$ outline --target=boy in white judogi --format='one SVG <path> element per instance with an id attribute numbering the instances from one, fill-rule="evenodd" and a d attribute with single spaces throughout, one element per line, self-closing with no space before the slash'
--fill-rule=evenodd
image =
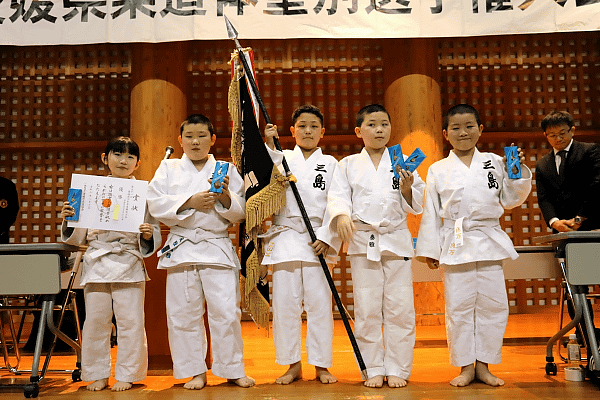
<path id="1" fill-rule="evenodd" d="M 83 259 L 80 282 L 84 289 L 86 315 L 82 338 L 82 380 L 93 382 L 86 386 L 89 391 L 98 391 L 106 388 L 111 372 L 111 355 L 110 342 L 113 312 L 116 320 L 118 339 L 117 357 L 114 369 L 116 382 L 111 389 L 116 392 L 130 389 L 133 382 L 143 381 L 147 377 L 148 357 L 144 312 L 145 282 L 149 279 L 142 259 L 149 256 L 161 246 L 161 237 L 158 222 L 147 213 L 144 223 L 139 226 L 140 233 L 68 227 L 65 218 L 75 214 L 74 208 L 66 200 L 61 211 L 63 222 L 61 228 L 61 238 L 64 242 L 75 245 L 88 244 L 87 249 Z M 115 178 L 135 179 L 131 174 L 139 167 L 139 146 L 128 137 L 117 137 L 108 142 L 101 159 Z"/>
<path id="2" fill-rule="evenodd" d="M 212 373 L 243 387 L 254 386 L 254 380 L 245 375 L 240 318 L 239 272 L 240 264 L 227 231 L 231 224 L 243 220 L 245 216 L 244 183 L 236 168 L 230 167 L 223 183 L 221 194 L 210 192 L 210 182 L 216 163 L 209 150 L 216 140 L 212 124 L 208 118 L 198 113 L 187 118 L 181 125 L 179 140 L 184 152 L 181 159 L 163 160 L 149 185 L 148 200 L 149 211 L 155 218 L 169 226 L 171 230 L 165 245 L 159 252 L 158 268 L 167 270 L 166 300 L 169 341 L 173 362 L 174 378 L 179 379 L 193 377 L 183 386 L 188 389 L 200 389 L 206 385 L 206 375 L 207 367 L 205 363 L 207 348 L 203 318 L 205 300 L 207 307 L 213 357 Z"/>
<path id="3" fill-rule="evenodd" d="M 473 107 L 462 104 L 450 108 L 444 122 L 443 134 L 453 147 L 448 157 L 431 165 L 428 173 L 425 205 L 416 248 L 417 256 L 427 262 L 430 268 L 438 268 L 441 264 L 445 290 L 446 324 L 451 366 L 461 366 L 461 374 L 449 382 L 454 386 L 467 386 L 475 377 L 492 386 L 504 385 L 503 381 L 490 373 L 487 365 L 500 363 L 503 337 L 508 317 L 508 304 L 502 267 L 502 259 L 518 257 L 510 239 L 500 226 L 499 219 L 505 210 L 523 204 L 531 189 L 531 171 L 522 164 L 522 179 L 509 179 L 504 158 L 492 153 L 480 153 L 475 146 L 483 130 L 479 115 Z M 525 160 L 519 148 L 521 164 Z"/>
<path id="4" fill-rule="evenodd" d="M 329 230 L 328 222 L 323 223 L 327 206 L 327 194 L 338 162 L 333 156 L 323 154 L 317 146 L 325 131 L 322 114 L 316 106 L 306 105 L 295 109 L 290 130 L 296 141 L 295 150 L 274 151 L 274 137 L 278 137 L 276 125 L 267 125 L 265 132 L 267 148 L 275 164 L 280 165 L 284 156 L 297 181 L 296 185 L 317 238 L 323 239 L 312 243 L 291 188 L 287 186 L 286 197 L 286 206 L 274 215 L 272 227 L 262 236 L 265 244 L 262 266 L 273 265 L 273 332 L 277 364 L 290 365 L 285 374 L 276 379 L 276 383 L 287 384 L 302 378 L 301 350 L 302 310 L 307 312 L 307 334 L 306 343 L 308 363 L 315 365 L 317 378 L 323 383 L 335 383 L 338 379 L 327 370 L 332 366 L 333 352 L 332 346 L 333 334 L 333 324 L 331 292 L 318 258 L 319 253 L 326 256 L 330 248 L 325 242 L 331 242 L 333 236 Z"/>
<path id="5" fill-rule="evenodd" d="M 417 173 L 400 170 L 400 180 L 395 182 L 387 146 L 391 133 L 390 115 L 383 106 L 375 104 L 364 107 L 358 112 L 355 131 L 357 136 L 362 138 L 365 146 L 361 153 L 341 159 L 329 192 L 328 209 L 332 219 L 332 229 L 336 229 L 341 239 L 349 244 L 347 253 L 350 259 L 353 285 L 356 339 L 367 369 L 367 380 L 363 383 L 369 387 L 381 387 L 385 377 L 389 387 L 405 387 L 411 374 L 415 336 L 415 323 L 411 261 L 414 254 L 412 238 L 406 222 L 406 215 L 422 213 L 422 198 L 425 185 Z"/>

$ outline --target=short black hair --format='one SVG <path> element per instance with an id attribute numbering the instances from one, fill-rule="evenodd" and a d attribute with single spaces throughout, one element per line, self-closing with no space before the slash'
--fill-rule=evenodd
<path id="1" fill-rule="evenodd" d="M 459 114 L 472 114 L 476 119 L 478 126 L 482 125 L 482 121 L 478 112 L 473 106 L 466 104 L 459 104 L 450 108 L 447 112 L 443 120 L 443 127 L 442 125 L 443 130 L 448 130 L 449 118 L 452 116 Z"/>
<path id="2" fill-rule="evenodd" d="M 568 125 L 569 129 L 574 126 L 574 120 L 570 113 L 563 111 L 553 111 L 545 116 L 541 122 L 541 127 L 544 133 L 548 127 L 554 127 L 559 126 L 564 124 Z"/>
<path id="3" fill-rule="evenodd" d="M 139 161 L 140 153 L 138 144 L 133 140 L 129 137 L 124 136 L 120 136 L 109 140 L 104 151 L 106 158 L 111 152 L 116 153 L 127 153 L 136 156 Z"/>
<path id="4" fill-rule="evenodd" d="M 296 125 L 295 124 L 300 115 L 304 113 L 312 114 L 319 118 L 320 121 L 322 126 L 323 126 L 324 121 L 324 117 L 321 111 L 318 107 L 315 106 L 310 104 L 306 104 L 295 109 L 293 113 L 292 114 L 292 125 Z"/>
<path id="5" fill-rule="evenodd" d="M 211 136 L 215 134 L 213 125 L 209 118 L 201 114 L 191 114 L 183 121 L 180 127 L 180 137 L 182 134 L 185 126 L 189 124 L 189 125 L 194 124 L 203 124 L 207 126 Z"/>
<path id="6" fill-rule="evenodd" d="M 377 104 L 370 104 L 360 109 L 356 117 L 356 127 L 360 127 L 364 121 L 367 115 L 372 113 L 379 112 L 383 112 L 387 114 L 388 118 L 391 123 L 391 117 L 389 113 L 383 105 Z"/>

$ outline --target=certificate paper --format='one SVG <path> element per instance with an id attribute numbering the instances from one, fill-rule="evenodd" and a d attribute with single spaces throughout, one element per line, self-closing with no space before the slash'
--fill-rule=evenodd
<path id="1" fill-rule="evenodd" d="M 139 227 L 144 221 L 148 182 L 139 180 L 77 174 L 72 174 L 71 183 L 71 188 L 82 190 L 81 201 L 78 221 L 68 221 L 68 227 L 74 227 L 131 232 L 139 232 Z"/>

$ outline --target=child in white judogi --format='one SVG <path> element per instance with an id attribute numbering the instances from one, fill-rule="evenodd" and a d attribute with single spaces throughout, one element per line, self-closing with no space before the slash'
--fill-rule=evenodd
<path id="1" fill-rule="evenodd" d="M 317 238 L 323 238 L 312 243 L 295 198 L 289 185 L 286 192 L 286 206 L 274 215 L 272 227 L 262 236 L 265 244 L 262 265 L 273 265 L 273 332 L 277 364 L 290 365 L 285 374 L 276 379 L 277 384 L 287 384 L 302 378 L 301 350 L 302 310 L 307 312 L 307 333 L 306 344 L 308 363 L 315 366 L 317 378 L 323 383 L 335 383 L 338 379 L 327 370 L 332 366 L 333 354 L 332 344 L 333 336 L 333 324 L 331 292 L 318 258 L 319 253 L 326 257 L 330 247 L 325 243 L 332 241 L 333 234 L 329 230 L 328 221 L 323 225 L 327 203 L 327 195 L 337 163 L 336 159 L 329 155 L 324 155 L 318 145 L 325 132 L 322 113 L 316 106 L 306 105 L 296 109 L 292 116 L 291 132 L 296 141 L 295 150 L 274 151 L 274 137 L 278 137 L 276 125 L 267 125 L 265 135 L 269 153 L 276 165 L 281 165 L 284 155 L 291 171 L 297 179 L 297 187 Z"/>
<path id="2" fill-rule="evenodd" d="M 411 261 L 414 254 L 412 238 L 406 222 L 407 213 L 418 214 L 422 212 L 421 204 L 425 185 L 417 173 L 399 170 L 400 178 L 395 182 L 392 167 L 392 161 L 386 146 L 390 138 L 391 130 L 390 115 L 383 106 L 375 104 L 364 107 L 357 115 L 355 133 L 364 140 L 364 147 L 361 153 L 349 156 L 341 160 L 330 189 L 328 201 L 328 210 L 332 219 L 332 229 L 336 229 L 341 239 L 349 244 L 347 253 L 350 259 L 353 285 L 356 339 L 367 369 L 367 378 L 363 385 L 370 387 L 381 387 L 385 377 L 389 387 L 405 387 L 412 371 L 413 352 L 415 340 L 415 321 Z"/>
<path id="3" fill-rule="evenodd" d="M 73 208 L 67 200 L 63 205 L 61 212 L 63 219 L 61 234 L 63 242 L 75 245 L 89 244 L 83 259 L 80 281 L 84 289 L 86 315 L 82 338 L 82 380 L 93 382 L 86 387 L 89 391 L 101 390 L 107 386 L 111 371 L 110 342 L 113 312 L 116 320 L 118 336 L 117 359 L 115 365 L 115 377 L 117 381 L 112 387 L 112 391 L 122 391 L 130 389 L 133 382 L 144 380 L 147 376 L 148 358 L 144 319 L 144 301 L 145 281 L 149 279 L 142 259 L 151 255 L 160 247 L 161 237 L 158 222 L 147 214 L 145 223 L 140 226 L 140 233 L 123 232 L 81 228 L 69 228 L 64 218 L 76 214 Z M 110 171 L 112 177 L 136 179 L 130 175 L 139 167 L 139 146 L 128 137 L 119 137 L 109 141 L 101 158 Z"/>
<path id="4" fill-rule="evenodd" d="M 522 179 L 509 179 L 504 158 L 492 153 L 480 153 L 475 146 L 483 130 L 478 112 L 470 105 L 460 104 L 449 109 L 443 125 L 443 134 L 453 147 L 448 157 L 431 165 L 428 172 L 425 205 L 416 248 L 417 256 L 427 262 L 430 268 L 442 268 L 445 293 L 445 315 L 451 366 L 461 366 L 461 373 L 449 383 L 454 386 L 467 386 L 475 377 L 492 386 L 504 385 L 503 380 L 491 374 L 487 365 L 500 363 L 503 338 L 508 317 L 508 304 L 502 267 L 502 259 L 518 257 L 510 239 L 500 226 L 499 219 L 505 210 L 523 204 L 531 189 L 531 171 L 522 163 Z M 520 162 L 525 162 L 519 148 Z"/>
<path id="5" fill-rule="evenodd" d="M 169 342 L 173 363 L 174 378 L 179 379 L 193 377 L 183 386 L 188 389 L 202 389 L 206 384 L 206 361 L 207 347 L 203 317 L 205 311 L 204 304 L 206 300 L 213 358 L 212 373 L 242 387 L 252 387 L 255 381 L 245 375 L 240 317 L 241 319 L 239 284 L 240 263 L 227 231 L 231 224 L 243 220 L 245 216 L 244 182 L 234 166 L 230 166 L 222 186 L 222 194 L 210 192 L 210 181 L 217 162 L 209 152 L 216 139 L 212 123 L 208 118 L 200 114 L 195 114 L 188 117 L 181 125 L 179 140 L 184 153 L 181 159 L 163 160 L 149 185 L 148 200 L 149 211 L 157 219 L 171 228 L 165 245 L 159 252 L 158 268 L 167 270 L 166 304 Z"/>

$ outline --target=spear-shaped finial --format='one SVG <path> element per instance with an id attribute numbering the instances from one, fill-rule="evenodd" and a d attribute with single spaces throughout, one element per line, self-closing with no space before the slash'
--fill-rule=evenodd
<path id="1" fill-rule="evenodd" d="M 229 39 L 233 39 L 236 45 L 236 48 L 239 50 L 241 47 L 237 39 L 237 37 L 238 33 L 229 20 L 226 15 L 224 15 L 227 31 L 228 37 Z"/>

